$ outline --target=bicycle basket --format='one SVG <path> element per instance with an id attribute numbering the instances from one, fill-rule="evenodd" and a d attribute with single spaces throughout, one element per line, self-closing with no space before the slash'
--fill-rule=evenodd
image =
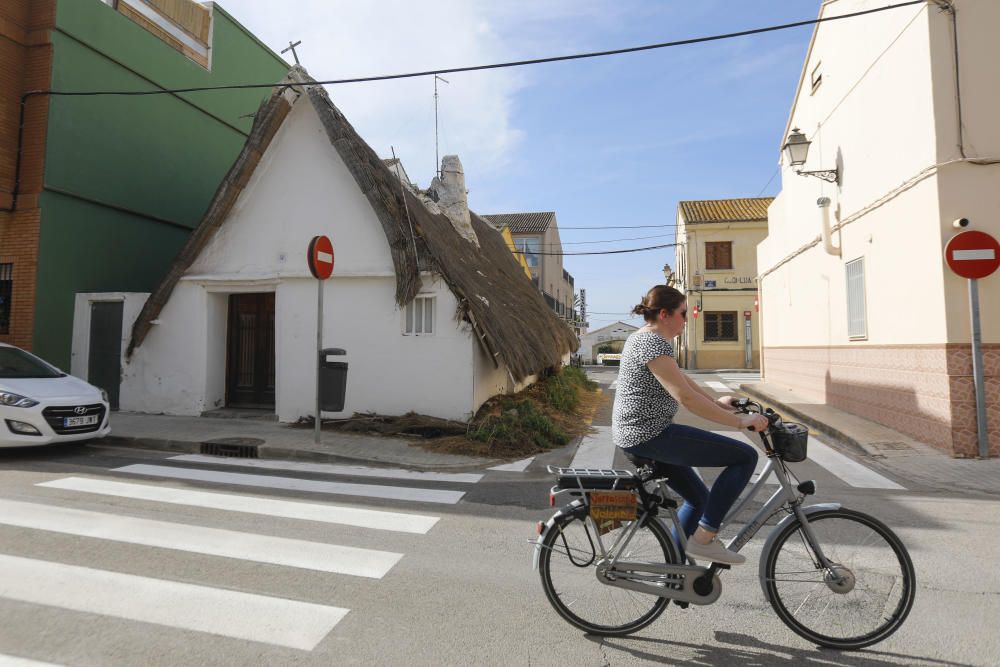
<path id="1" fill-rule="evenodd" d="M 808 428 L 802 424 L 789 422 L 783 422 L 779 427 L 772 429 L 771 436 L 772 446 L 783 461 L 790 462 L 800 462 L 806 460 L 807 454 Z"/>

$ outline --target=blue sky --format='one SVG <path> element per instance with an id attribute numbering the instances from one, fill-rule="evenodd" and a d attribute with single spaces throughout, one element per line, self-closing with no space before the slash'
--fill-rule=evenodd
<path id="1" fill-rule="evenodd" d="M 810 26 L 743 38 L 624 55 L 487 72 L 448 75 L 449 84 L 440 84 L 441 154 L 459 154 L 465 167 L 470 207 L 480 213 L 555 210 L 566 251 L 625 249 L 671 242 L 673 228 L 582 230 L 564 228 L 618 225 L 673 225 L 678 200 L 774 195 L 781 185 L 775 174 L 782 134 L 812 30 Z M 294 11 L 268 0 L 230 0 L 222 5 L 276 51 L 292 39 L 304 41 L 298 52 L 304 66 L 318 79 L 443 68 L 618 48 L 735 31 L 816 18 L 820 0 L 570 1 L 511 0 L 504 2 L 457 0 L 417 3 L 394 0 L 372 3 L 297 0 Z M 381 155 L 397 151 L 411 178 L 426 187 L 434 171 L 433 81 L 421 79 L 331 87 L 330 95 L 363 136 Z M 592 329 L 626 317 L 650 285 L 663 281 L 662 264 L 676 265 L 671 250 L 618 255 L 565 257 L 565 266 L 587 292 Z M 655 235 L 667 236 L 613 243 L 609 240 Z"/>

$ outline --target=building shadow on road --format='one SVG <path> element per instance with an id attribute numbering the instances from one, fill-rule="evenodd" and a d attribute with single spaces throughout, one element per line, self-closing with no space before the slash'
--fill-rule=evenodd
<path id="1" fill-rule="evenodd" d="M 941 660 L 869 648 L 854 652 L 818 648 L 806 649 L 764 643 L 749 635 L 720 631 L 715 632 L 716 644 L 706 645 L 643 637 L 609 638 L 587 635 L 588 639 L 606 648 L 627 653 L 642 661 L 665 664 L 730 667 L 735 664 L 744 667 L 770 667 L 776 665 L 830 667 L 880 667 L 899 664 L 939 667 L 968 667 L 970 663 Z M 675 653 L 680 653 L 685 657 L 678 657 Z"/>

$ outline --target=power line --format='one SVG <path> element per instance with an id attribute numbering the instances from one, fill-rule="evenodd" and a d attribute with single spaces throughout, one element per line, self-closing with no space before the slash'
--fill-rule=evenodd
<path id="1" fill-rule="evenodd" d="M 581 252 L 555 253 L 545 252 L 533 252 L 529 251 L 526 253 L 535 256 L 558 256 L 581 255 L 599 255 L 618 254 L 639 252 L 662 249 L 664 248 L 675 247 L 677 243 L 664 244 L 640 248 L 616 250 Z"/>
<path id="2" fill-rule="evenodd" d="M 780 170 L 780 164 L 774 172 L 768 181 L 763 187 L 757 196 L 758 198 L 762 196 L 764 192 L 778 174 Z"/>
<path id="3" fill-rule="evenodd" d="M 861 16 L 919 4 L 924 4 L 927 0 L 911 0 L 904 2 L 840 15 L 782 24 L 735 32 L 625 48 L 491 64 L 450 68 L 396 74 L 318 81 L 307 85 L 333 85 L 370 82 L 506 68 L 617 55 L 735 38 L 800 27 Z M 287 87 L 302 86 L 300 83 L 240 84 L 141 91 L 29 91 L 28 95 L 46 94 L 68 96 L 86 96 L 107 95 L 134 96 L 196 92 L 205 91 Z"/>
<path id="4" fill-rule="evenodd" d="M 542 247 L 548 246 L 550 247 L 570 245 L 605 243 L 611 243 L 635 240 L 643 240 L 655 238 L 660 238 L 670 236 L 674 236 L 674 234 L 660 234 L 656 235 L 639 237 L 633 237 L 617 239 L 610 239 L 589 241 L 569 242 L 542 244 Z"/>
<path id="5" fill-rule="evenodd" d="M 588 227 L 572 226 L 565 226 L 559 225 L 557 229 L 571 229 L 578 230 L 582 229 L 586 230 L 597 229 L 627 229 L 650 228 L 677 227 L 678 223 L 672 223 L 668 224 L 648 225 L 622 226 L 592 226 Z"/>

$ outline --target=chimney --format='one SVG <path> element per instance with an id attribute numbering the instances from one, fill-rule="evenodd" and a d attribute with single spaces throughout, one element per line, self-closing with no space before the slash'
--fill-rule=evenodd
<path id="1" fill-rule="evenodd" d="M 471 218 L 468 206 L 464 172 L 460 159 L 457 155 L 447 155 L 442 159 L 441 176 L 434 178 L 429 189 L 435 193 L 437 206 L 448 218 L 457 232 L 468 241 L 479 247 L 479 242 L 471 223 Z"/>

